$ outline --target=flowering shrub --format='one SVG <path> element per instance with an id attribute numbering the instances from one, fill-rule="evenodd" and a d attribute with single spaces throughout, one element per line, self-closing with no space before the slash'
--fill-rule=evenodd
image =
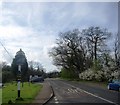
<path id="1" fill-rule="evenodd" d="M 89 69 L 79 74 L 79 78 L 83 80 L 92 80 L 103 81 L 111 79 L 109 78 L 118 79 L 120 72 L 118 70 L 114 71 L 109 70 L 111 69 L 105 68 L 104 69 L 104 70 L 95 71 L 91 69 Z"/>
<path id="2" fill-rule="evenodd" d="M 90 69 L 88 70 L 87 70 L 83 72 L 80 74 L 79 73 L 79 78 L 85 80 L 92 80 L 96 78 L 94 78 L 95 76 L 94 71 Z"/>
<path id="3" fill-rule="evenodd" d="M 111 76 L 115 78 L 113 79 L 118 79 L 120 76 L 120 71 L 115 70 L 117 71 L 112 72 Z"/>

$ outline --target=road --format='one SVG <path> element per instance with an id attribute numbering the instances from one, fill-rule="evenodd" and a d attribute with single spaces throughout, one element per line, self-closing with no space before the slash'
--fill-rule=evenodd
<path id="1" fill-rule="evenodd" d="M 74 105 L 79 104 L 81 103 L 81 104 L 85 103 L 86 104 L 90 104 L 90 103 L 94 104 L 98 103 L 103 104 L 115 105 L 119 105 L 118 102 L 118 97 L 120 96 L 120 92 L 118 92 L 111 90 L 105 89 L 97 86 L 93 86 L 87 85 L 83 83 L 74 82 L 58 79 L 47 79 L 46 82 L 50 83 L 50 84 L 53 88 L 55 96 L 54 94 L 54 97 L 46 104 L 48 105 L 52 103 L 52 104 L 54 103 L 58 105 L 62 103 L 62 104 L 64 103 L 66 105 L 66 104 L 70 105 L 71 103 L 71 105 L 76 104 Z"/>

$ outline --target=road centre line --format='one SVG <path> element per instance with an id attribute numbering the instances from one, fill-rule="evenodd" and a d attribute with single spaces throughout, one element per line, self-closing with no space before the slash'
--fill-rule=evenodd
<path id="1" fill-rule="evenodd" d="M 88 94 L 98 98 L 107 102 L 110 103 L 117 105 L 119 104 L 116 104 L 116 103 L 106 99 L 96 95 L 92 93 L 91 93 L 79 88 L 67 83 L 65 83 L 61 81 L 63 83 L 77 89 L 78 90 L 82 91 Z"/>

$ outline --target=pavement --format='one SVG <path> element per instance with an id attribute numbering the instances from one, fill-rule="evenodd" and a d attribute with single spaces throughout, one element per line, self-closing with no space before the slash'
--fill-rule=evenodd
<path id="1" fill-rule="evenodd" d="M 47 103 L 54 95 L 53 89 L 52 88 L 50 84 L 46 82 L 40 84 L 44 85 L 43 86 L 42 90 L 40 91 L 31 105 L 37 105 L 35 104 L 43 105 Z"/>

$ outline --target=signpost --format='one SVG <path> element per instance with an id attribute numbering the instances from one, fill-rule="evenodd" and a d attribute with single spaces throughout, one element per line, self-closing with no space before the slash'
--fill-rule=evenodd
<path id="1" fill-rule="evenodd" d="M 32 79 L 32 75 L 30 75 L 29 78 L 29 87 Z"/>
<path id="2" fill-rule="evenodd" d="M 17 79 L 18 85 L 17 83 L 18 89 L 17 88 L 18 92 L 18 96 L 16 100 L 23 100 L 20 96 L 20 91 L 21 93 L 20 89 L 21 91 L 20 87 L 21 81 L 21 65 L 18 65 L 18 74 Z"/>
<path id="3" fill-rule="evenodd" d="M 18 98 L 20 98 L 20 87 L 21 75 L 21 65 L 18 65 Z"/>

